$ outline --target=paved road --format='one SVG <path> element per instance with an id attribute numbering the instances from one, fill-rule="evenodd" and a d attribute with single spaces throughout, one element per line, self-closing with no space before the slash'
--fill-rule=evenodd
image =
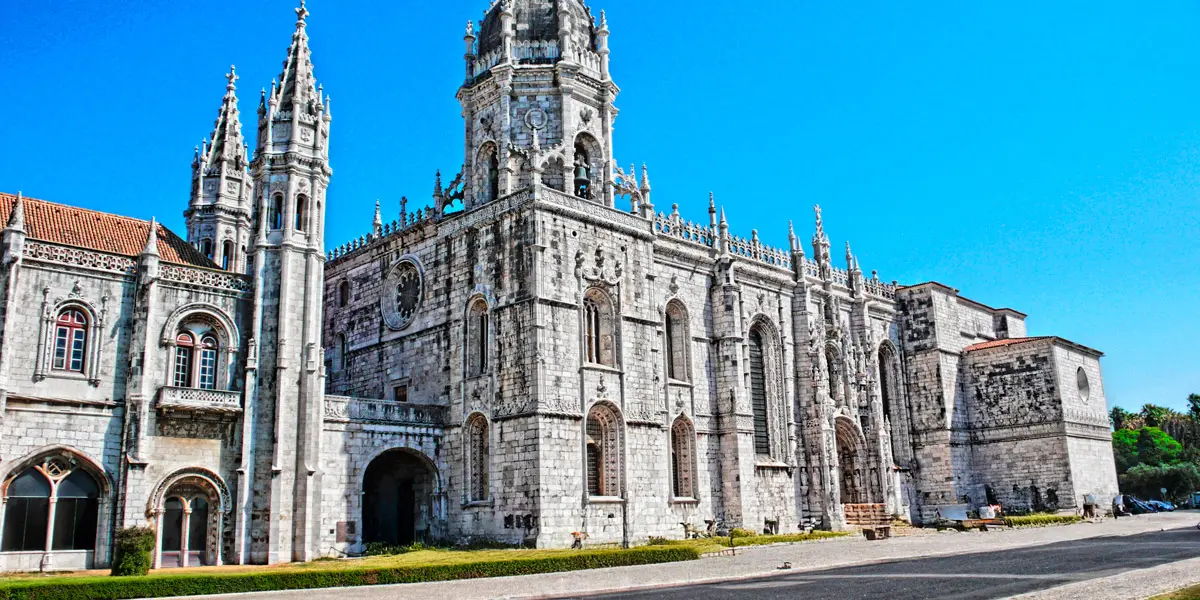
<path id="1" fill-rule="evenodd" d="M 1001 598 L 1200 557 L 1200 531 L 1191 528 L 1145 533 L 1131 536 L 1090 538 L 1001 551 L 894 561 L 870 565 L 772 576 L 755 579 L 599 596 L 586 596 L 591 600 L 696 600 L 741 599 L 768 600 L 802 598 L 809 600 L 860 598 L 979 600 Z"/>

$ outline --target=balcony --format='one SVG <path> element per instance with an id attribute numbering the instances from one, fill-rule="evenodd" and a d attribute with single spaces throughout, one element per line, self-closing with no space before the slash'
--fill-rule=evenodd
<path id="1" fill-rule="evenodd" d="M 337 422 L 365 422 L 406 425 L 445 426 L 448 416 L 448 407 L 411 404 L 385 400 L 366 399 L 325 395 L 325 420 Z"/>
<path id="2" fill-rule="evenodd" d="M 242 392 L 165 386 L 160 389 L 158 407 L 163 410 L 180 411 L 191 411 L 204 413 L 225 414 L 237 414 L 242 412 Z"/>

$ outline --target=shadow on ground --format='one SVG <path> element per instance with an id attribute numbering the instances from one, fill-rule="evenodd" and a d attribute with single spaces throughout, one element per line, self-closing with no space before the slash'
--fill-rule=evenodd
<path id="1" fill-rule="evenodd" d="M 753 599 L 758 600 L 808 599 L 885 598 L 897 600 L 936 598 L 962 600 L 996 599 L 1120 573 L 1200 557 L 1200 532 L 1195 527 L 1127 536 L 1101 537 L 999 551 L 892 561 L 878 564 L 769 576 L 756 579 L 599 596 L 589 598 L 677 600 Z M 953 546 L 955 534 L 944 534 L 947 546 Z"/>

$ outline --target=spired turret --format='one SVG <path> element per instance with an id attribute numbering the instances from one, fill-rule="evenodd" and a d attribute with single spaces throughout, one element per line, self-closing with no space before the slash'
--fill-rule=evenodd
<path id="1" fill-rule="evenodd" d="M 469 22 L 465 33 L 467 78 L 458 95 L 466 122 L 465 173 L 465 206 L 468 210 L 521 190 L 543 186 L 612 207 L 612 123 L 618 111 L 612 104 L 619 90 L 608 75 L 608 28 L 602 12 L 599 26 L 582 0 L 500 0 L 488 10 L 478 30 Z"/>
<path id="2" fill-rule="evenodd" d="M 247 149 L 241 131 L 235 83 L 238 78 L 232 65 L 226 77 L 228 82 L 211 137 L 196 147 L 192 168 L 192 190 L 188 208 L 184 213 L 187 223 L 187 239 L 220 267 L 228 270 L 241 271 L 245 269 L 246 250 L 251 241 L 251 182 L 248 170 Z"/>

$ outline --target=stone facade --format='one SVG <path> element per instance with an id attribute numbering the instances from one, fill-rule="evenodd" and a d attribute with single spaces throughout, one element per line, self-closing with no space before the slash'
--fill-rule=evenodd
<path id="1" fill-rule="evenodd" d="M 446 184 L 438 173 L 431 203 L 385 224 L 378 206 L 369 234 L 324 253 L 324 196 L 331 179 L 329 102 L 313 78 L 303 3 L 279 82 L 260 100 L 253 159 L 242 137 L 232 70 L 211 140 L 196 151 L 186 242 L 157 224 L 0 195 L 4 279 L 0 347 L 0 475 L 5 495 L 0 566 L 9 570 L 99 567 L 110 561 L 112 531 L 127 525 L 154 525 L 159 534 L 158 564 L 278 563 L 359 552 L 365 544 L 484 540 L 549 547 L 643 543 L 651 536 L 681 537 L 684 526 L 787 532 L 810 526 L 838 529 L 879 512 L 927 523 L 941 505 L 997 501 L 1014 510 L 1079 510 L 1086 495 L 1105 503 L 1117 491 L 1097 351 L 1056 338 L 1027 338 L 1023 313 L 975 303 L 937 282 L 904 287 L 865 275 L 847 244 L 844 268 L 836 267 L 818 208 L 810 258 L 793 232 L 786 250 L 736 235 L 710 198 L 707 224 L 655 209 L 647 170 L 617 168 L 612 149 L 617 87 L 609 75 L 608 25 L 579 1 L 502 0 L 465 33 L 465 81 L 458 93 L 465 119 L 464 169 Z M 91 218 L 117 233 L 89 238 Z"/>

